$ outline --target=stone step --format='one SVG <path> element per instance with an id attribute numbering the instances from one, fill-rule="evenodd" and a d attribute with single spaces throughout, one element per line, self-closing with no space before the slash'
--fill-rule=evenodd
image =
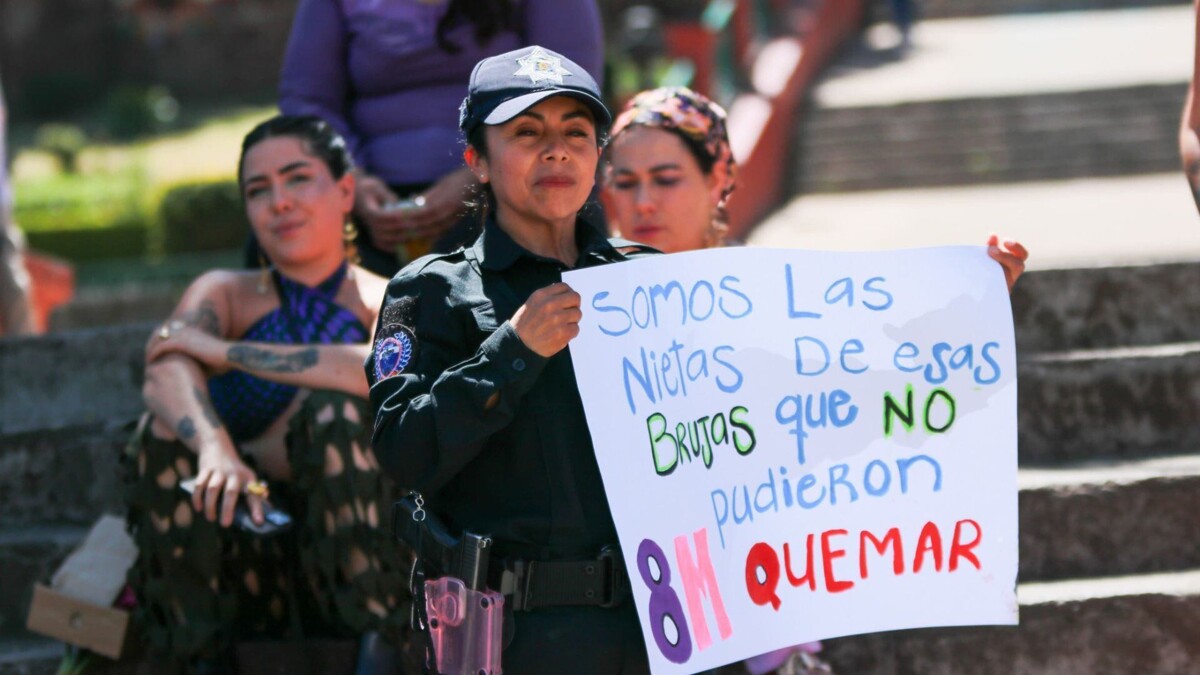
<path id="1" fill-rule="evenodd" d="M 1018 473 L 1020 528 L 1019 578 L 1025 582 L 1138 574 L 1200 568 L 1200 518 L 1200 454 L 1126 462 L 1088 463 L 1053 469 L 1021 468 Z"/>
<path id="2" fill-rule="evenodd" d="M 1041 466 L 1100 459 L 1133 459 L 1184 453 L 1200 446 L 1200 345 L 1192 342 L 1180 344 L 1034 355 L 1020 360 L 1018 385 L 1020 444 L 1020 460 L 1023 466 Z"/>
<path id="3" fill-rule="evenodd" d="M 50 330 L 56 332 L 133 323 L 160 321 L 171 314 L 187 286 L 177 284 L 148 282 L 114 287 L 98 287 L 83 289 L 67 303 L 55 309 L 50 318 Z"/>
<path id="4" fill-rule="evenodd" d="M 63 656 L 63 644 L 47 638 L 33 637 L 6 639 L 0 638 L 0 675 L 53 675 L 57 672 Z"/>
<path id="5" fill-rule="evenodd" d="M 121 511 L 119 487 L 121 479 L 120 454 L 129 438 L 137 418 L 118 418 L 110 422 L 0 436 L 0 528 L 43 522 L 54 522 L 90 525 L 100 513 Z"/>
<path id="6" fill-rule="evenodd" d="M 1014 290 L 1012 300 L 1017 347 L 1020 354 L 1185 342 L 1200 339 L 1200 266 L 1199 262 L 1033 271 L 1024 275 Z"/>
<path id="7" fill-rule="evenodd" d="M 1187 3 L 1127 11 L 1024 14 L 919 22 L 913 34 L 913 48 L 899 55 L 891 45 L 896 33 L 884 24 L 870 27 L 858 42 L 849 46 L 826 71 L 810 96 L 822 109 L 851 109 L 926 101 L 997 98 L 1069 92 L 1115 90 L 1153 84 L 1185 83 L 1191 80 L 1195 38 L 1193 10 Z M 1119 45 L 1120 55 L 1115 57 L 1114 45 Z"/>
<path id="8" fill-rule="evenodd" d="M 0 638 L 30 637 L 25 627 L 34 584 L 46 581 L 71 551 L 81 542 L 88 531 L 88 527 L 56 525 L 40 525 L 24 527 L 5 527 L 0 534 L 0 573 L 5 581 L 0 586 Z"/>
<path id="9" fill-rule="evenodd" d="M 918 15 L 921 19 L 936 19 L 1000 15 L 1004 14 L 1133 9 L 1143 7 L 1188 5 L 1187 0 L 926 0 L 917 7 Z M 891 16 L 884 11 L 879 13 L 882 17 Z"/>
<path id="10" fill-rule="evenodd" d="M 0 523 L 61 522 L 88 524 L 98 512 L 118 506 L 118 457 L 142 408 L 140 396 L 140 341 L 149 328 L 137 326 L 80 332 L 8 344 L 0 356 L 25 385 L 19 388 L 6 376 L 0 384 L 4 429 L 0 434 Z M 1200 356 L 1200 342 L 1107 350 L 1021 355 L 1019 377 L 1020 458 L 1023 465 L 1042 466 L 1103 458 L 1132 459 L 1189 452 L 1200 445 Z M 108 355 L 93 373 L 83 346 L 92 355 Z"/>
<path id="11" fill-rule="evenodd" d="M 90 329 L 26 338 L 5 338 L 0 353 L 0 403 L 0 435 L 6 436 L 23 432 L 62 429 L 91 424 L 103 424 L 136 416 L 141 410 L 144 346 L 155 324 L 128 324 L 114 327 Z"/>
<path id="12" fill-rule="evenodd" d="M 1146 573 L 1200 567 L 1200 520 L 1194 516 L 1200 512 L 1200 454 L 1129 462 L 1080 464 L 1057 469 L 1022 469 L 1018 472 L 1020 531 L 1020 577 L 1024 582 Z M 0 536 L 0 574 L 6 581 L 0 592 L 0 637 L 21 635 L 33 584 L 47 578 L 71 549 L 81 541 L 97 511 L 86 525 L 38 525 L 7 526 Z"/>
<path id="13" fill-rule="evenodd" d="M 1181 83 L 1062 93 L 915 102 L 853 108 L 810 108 L 800 132 L 797 147 L 797 191 L 801 193 L 837 192 L 1139 174 L 1173 170 L 1179 165 L 1176 144 L 1179 110 L 1187 87 Z"/>
<path id="14" fill-rule="evenodd" d="M 937 628 L 861 635 L 825 641 L 825 655 L 837 672 L 861 675 L 954 675 L 961 674 L 1090 675 L 1100 673 L 1153 673 L 1157 675 L 1196 674 L 1200 651 L 1200 569 L 1173 573 L 1019 585 L 1020 625 L 1016 627 Z"/>

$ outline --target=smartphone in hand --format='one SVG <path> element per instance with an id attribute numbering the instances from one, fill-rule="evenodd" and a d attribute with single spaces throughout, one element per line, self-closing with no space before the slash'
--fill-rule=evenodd
<path id="1" fill-rule="evenodd" d="M 274 507 L 267 501 L 263 501 L 263 513 L 264 519 L 261 525 L 254 523 L 244 497 L 239 499 L 234 512 L 233 525 L 248 532 L 262 536 L 270 536 L 286 532 L 292 526 L 292 518 L 284 512 Z M 190 495 L 194 493 L 195 478 L 183 480 L 179 484 L 179 488 Z"/>

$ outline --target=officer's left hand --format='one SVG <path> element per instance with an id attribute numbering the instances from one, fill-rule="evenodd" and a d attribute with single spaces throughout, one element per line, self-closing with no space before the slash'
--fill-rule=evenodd
<path id="1" fill-rule="evenodd" d="M 559 282 L 535 291 L 516 312 L 510 321 L 518 336 L 527 347 L 539 355 L 548 358 L 563 349 L 579 332 L 579 322 L 582 316 L 581 297 L 566 284 Z"/>

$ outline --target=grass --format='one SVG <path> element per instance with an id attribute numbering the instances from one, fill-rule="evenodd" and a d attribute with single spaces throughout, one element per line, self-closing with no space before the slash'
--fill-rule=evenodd
<path id="1" fill-rule="evenodd" d="M 88 175 L 54 174 L 38 180 L 17 184 L 15 193 L 17 198 L 16 209 L 17 220 L 26 232 L 50 232 L 62 229 L 92 229 L 108 227 L 120 224 L 145 225 L 148 207 L 144 176 L 136 170 L 125 170 L 119 172 Z"/>
<path id="2" fill-rule="evenodd" d="M 27 146 L 15 157 L 12 176 L 17 222 L 29 234 L 32 246 L 75 260 L 80 286 L 136 281 L 152 283 L 165 277 L 191 276 L 215 264 L 237 266 L 241 255 L 232 252 L 162 259 L 163 233 L 157 210 L 165 191 L 177 184 L 234 177 L 242 138 L 254 125 L 276 113 L 273 107 L 233 107 L 217 111 L 199 121 L 193 120 L 186 129 L 126 143 L 103 142 L 90 144 L 80 153 L 78 174 L 62 174 L 53 156 Z M 99 231 L 122 226 L 138 228 L 143 232 L 111 229 L 111 234 Z M 124 259 L 106 260 L 115 256 L 130 256 Z"/>
<path id="3" fill-rule="evenodd" d="M 146 188 L 152 189 L 184 181 L 230 177 L 234 175 L 242 137 L 256 124 L 274 114 L 272 107 L 240 107 L 215 112 L 208 119 L 185 131 L 170 133 L 129 143 L 100 143 L 89 145 L 80 155 L 80 176 L 101 181 L 113 175 L 140 175 Z M 32 148 L 24 148 L 16 155 L 13 167 L 13 182 L 18 201 L 23 190 L 39 190 L 39 183 L 54 179 L 58 173 L 55 161 L 49 154 Z"/>

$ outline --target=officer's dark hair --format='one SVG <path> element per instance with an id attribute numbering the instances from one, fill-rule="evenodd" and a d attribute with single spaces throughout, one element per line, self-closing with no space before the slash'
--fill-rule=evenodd
<path id="1" fill-rule="evenodd" d="M 494 208 L 495 197 L 490 183 L 479 183 L 472 190 L 467 201 L 468 206 L 478 217 L 478 225 L 481 229 L 486 222 L 489 214 Z M 467 136 L 466 144 L 474 149 L 481 158 L 487 159 L 489 155 L 486 138 L 486 124 L 477 124 Z"/>
<path id="2" fill-rule="evenodd" d="M 475 42 L 481 46 L 487 44 L 498 32 L 518 29 L 517 13 L 513 0 L 450 0 L 446 12 L 440 20 L 436 29 L 436 40 L 440 49 L 451 54 L 461 53 L 462 47 L 450 41 L 448 35 L 449 31 L 465 22 L 473 24 Z"/>
<path id="3" fill-rule="evenodd" d="M 321 160 L 327 167 L 335 180 L 340 179 L 354 168 L 354 162 L 344 139 L 329 123 L 315 116 L 302 116 L 278 115 L 259 124 L 246 135 L 243 141 L 239 159 L 237 180 L 241 185 L 243 178 L 243 172 L 246 155 L 256 145 L 270 138 L 291 137 L 299 139 L 311 155 Z"/>

